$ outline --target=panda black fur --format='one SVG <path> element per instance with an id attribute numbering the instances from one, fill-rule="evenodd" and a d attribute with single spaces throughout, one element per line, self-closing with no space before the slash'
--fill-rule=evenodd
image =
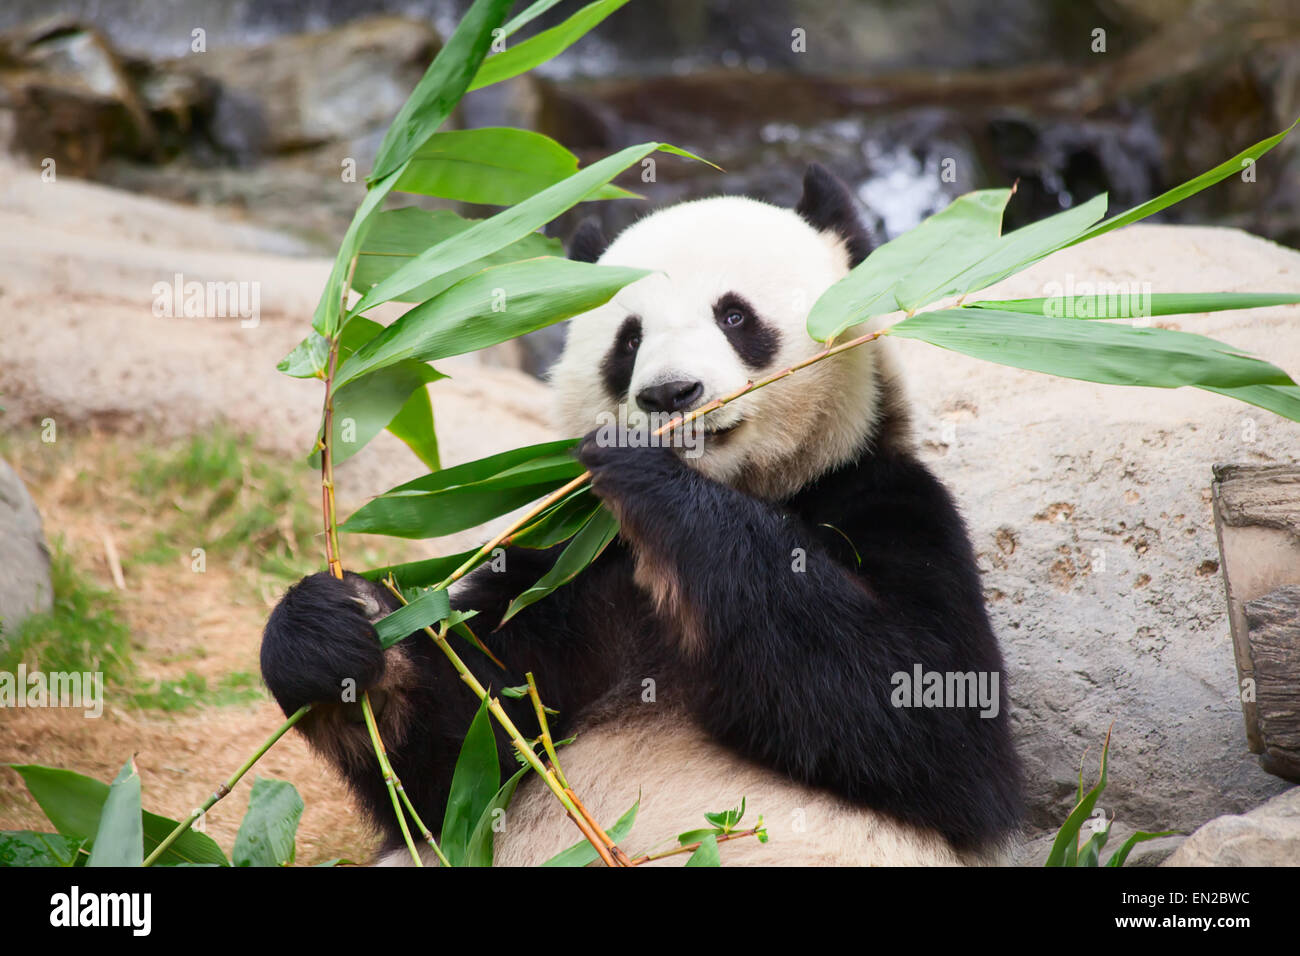
<path id="1" fill-rule="evenodd" d="M 846 188 L 821 167 L 812 166 L 796 211 L 735 197 L 688 202 L 656 212 L 627 229 L 607 250 L 598 230 L 584 226 L 572 245 L 575 258 L 656 270 L 598 309 L 574 319 L 553 378 L 562 430 L 587 435 L 578 452 L 596 492 L 620 519 L 621 535 L 583 575 L 482 638 L 507 670 L 474 653 L 465 658 L 485 685 L 516 686 L 532 670 L 550 707 L 555 737 L 577 736 L 560 759 L 591 811 L 608 825 L 642 795 L 633 843 L 653 842 L 701 825 L 700 814 L 747 800 L 751 813 L 764 813 L 772 840 L 730 842 L 724 863 L 948 864 L 989 860 L 1014 830 L 1020 811 L 1020 770 L 1011 740 L 1003 661 L 984 609 L 979 575 L 963 523 L 947 491 L 914 455 L 905 402 L 883 341 L 853 349 L 709 414 L 703 455 L 693 460 L 670 448 L 609 446 L 595 439 L 596 417 L 626 403 L 632 428 L 645 423 L 644 411 L 694 407 L 819 350 L 803 329 L 810 304 L 871 248 Z M 264 678 L 286 714 L 308 701 L 318 704 L 299 726 L 343 776 L 392 851 L 402 843 L 357 705 L 338 703 L 346 678 L 370 690 L 393 765 L 426 824 L 439 823 L 458 750 L 477 704 L 431 641 L 419 633 L 381 652 L 370 625 L 394 603 L 386 591 L 353 574 L 339 581 L 322 572 L 292 587 L 269 619 L 261 652 Z M 538 863 L 576 840 L 576 831 L 546 788 L 526 776 L 496 842 L 499 864 Z M 1000 674 L 997 716 L 981 718 L 979 707 L 902 708 L 891 705 L 892 674 L 925 671 Z M 454 590 L 453 605 L 498 621 L 509 601 L 544 574 L 559 551 L 508 550 L 503 573 L 480 569 Z M 539 732 L 527 701 L 501 701 L 526 736 Z M 518 768 L 507 741 L 499 737 L 503 775 Z"/>

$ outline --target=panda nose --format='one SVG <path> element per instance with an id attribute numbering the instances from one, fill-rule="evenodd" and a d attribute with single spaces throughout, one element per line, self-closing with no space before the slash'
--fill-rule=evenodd
<path id="1" fill-rule="evenodd" d="M 698 381 L 674 380 L 645 388 L 637 393 L 636 400 L 639 407 L 645 412 L 674 412 L 687 410 L 697 403 L 703 392 L 703 384 Z"/>

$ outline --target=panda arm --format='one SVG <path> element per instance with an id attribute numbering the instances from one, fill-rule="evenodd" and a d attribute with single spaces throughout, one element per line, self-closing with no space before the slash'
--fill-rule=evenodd
<path id="1" fill-rule="evenodd" d="M 1002 700 L 999 720 L 981 720 L 971 708 L 903 709 L 891 704 L 892 676 L 921 664 L 927 671 L 1001 671 L 1001 658 L 982 605 L 978 577 L 959 516 L 946 492 L 918 462 L 888 463 L 825 493 L 837 501 L 810 502 L 804 516 L 768 504 L 701 475 L 664 448 L 599 447 L 589 436 L 579 454 L 593 474 L 593 488 L 614 511 L 638 561 L 637 578 L 676 625 L 680 653 L 697 685 L 687 689 L 699 721 L 721 742 L 804 783 L 821 786 L 919 825 L 938 829 L 958 846 L 975 846 L 1007 830 L 1017 815 L 1017 771 Z M 844 559 L 843 534 L 851 539 L 862 560 Z"/>
<path id="2" fill-rule="evenodd" d="M 390 845 L 400 845 L 400 833 L 357 701 L 368 690 L 377 713 L 377 722 L 392 764 L 424 822 L 437 833 L 442 820 L 455 763 L 478 704 L 442 652 L 422 630 L 382 651 L 372 623 L 395 608 L 396 601 L 385 589 L 349 572 L 342 582 L 324 573 L 305 578 L 287 593 L 268 620 L 261 653 L 264 680 L 286 714 L 309 702 L 314 708 L 298 725 L 313 745 L 340 772 L 373 823 L 383 831 Z M 603 577 L 600 567 L 519 614 L 497 632 L 490 632 L 510 599 L 536 582 L 554 561 L 554 553 L 509 548 L 503 572 L 479 570 L 453 596 L 454 607 L 481 611 L 470 623 L 479 639 L 507 666 L 504 670 L 456 636 L 448 638 L 480 683 L 494 691 L 525 683 L 525 673 L 533 671 L 546 704 L 561 711 L 550 722 L 556 738 L 568 735 L 572 716 L 598 692 L 613 660 L 585 623 L 584 604 L 592 599 L 586 590 Z M 501 704 L 526 737 L 539 733 L 530 701 L 501 697 Z M 494 721 L 502 778 L 518 769 L 512 745 Z"/>

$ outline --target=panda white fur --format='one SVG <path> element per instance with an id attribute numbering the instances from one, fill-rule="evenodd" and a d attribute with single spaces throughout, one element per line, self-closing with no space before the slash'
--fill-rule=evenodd
<path id="1" fill-rule="evenodd" d="M 604 440 L 621 404 L 630 430 L 705 403 L 820 350 L 804 329 L 810 305 L 871 248 L 846 188 L 821 167 L 812 166 L 795 211 L 736 196 L 684 203 L 650 214 L 607 245 L 593 226 L 580 228 L 570 251 L 575 259 L 654 270 L 604 306 L 574 319 L 552 378 L 561 432 L 587 435 L 577 454 L 593 474 L 593 488 L 620 520 L 620 537 L 580 578 L 483 637 L 508 670 L 474 659 L 480 679 L 497 687 L 519 684 L 531 669 L 556 717 L 556 737 L 577 736 L 560 754 L 565 773 L 594 816 L 607 826 L 641 798 L 630 847 L 671 846 L 676 834 L 703 825 L 702 813 L 746 802 L 749 823 L 762 813 L 772 839 L 728 841 L 723 864 L 946 865 L 990 860 L 1014 830 L 1020 811 L 1020 771 L 1011 741 L 1002 658 L 983 607 L 979 578 L 964 526 L 948 494 L 914 455 L 905 402 L 883 341 L 856 348 L 765 387 L 704 417 L 701 452 Z M 287 714 L 308 701 L 318 704 L 299 726 L 340 771 L 387 840 L 389 862 L 408 862 L 370 745 L 353 706 L 337 702 L 342 679 L 351 677 L 381 705 L 380 728 L 397 771 L 426 823 L 441 821 L 452 768 L 476 702 L 422 633 L 380 652 L 370 622 L 392 607 L 387 592 L 352 574 L 342 582 L 318 573 L 292 587 L 269 619 L 262 651 L 263 676 Z M 580 837 L 553 795 L 531 775 L 524 778 L 495 844 L 499 865 L 539 864 Z M 893 677 L 919 667 L 944 674 L 999 674 L 999 705 L 991 718 L 977 706 L 898 707 Z M 557 552 L 510 549 L 503 574 L 480 569 L 455 590 L 452 602 L 491 619 L 546 571 Z M 504 702 L 526 735 L 537 731 L 528 702 Z M 499 738 L 503 773 L 516 767 L 508 745 Z"/>

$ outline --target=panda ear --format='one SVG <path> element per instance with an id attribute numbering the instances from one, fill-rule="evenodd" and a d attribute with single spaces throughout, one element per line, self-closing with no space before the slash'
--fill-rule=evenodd
<path id="1" fill-rule="evenodd" d="M 840 179 L 819 163 L 813 162 L 807 168 L 803 181 L 803 194 L 794 210 L 819 232 L 832 231 L 844 241 L 849 257 L 851 267 L 858 265 L 871 252 L 873 245 L 870 234 L 864 226 L 857 212 L 854 199 L 849 189 Z"/>
<path id="2" fill-rule="evenodd" d="M 589 217 L 581 223 L 570 239 L 568 254 L 569 259 L 579 262 L 594 263 L 601 257 L 609 245 L 598 220 Z"/>

